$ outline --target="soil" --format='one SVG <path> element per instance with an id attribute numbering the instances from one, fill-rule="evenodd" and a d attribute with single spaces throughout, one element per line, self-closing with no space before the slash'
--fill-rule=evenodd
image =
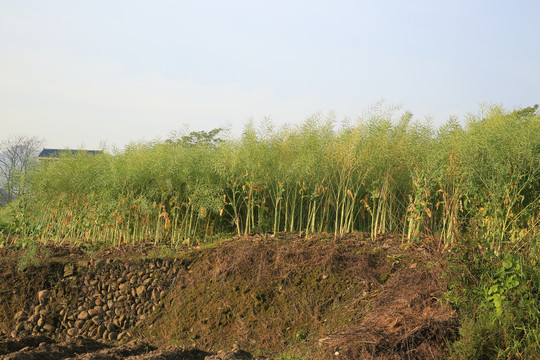
<path id="1" fill-rule="evenodd" d="M 349 234 L 337 239 L 331 234 L 316 234 L 308 239 L 301 234 L 284 233 L 277 236 L 261 235 L 234 238 L 206 247 L 179 250 L 156 248 L 151 245 L 113 247 L 104 249 L 41 246 L 37 256 L 40 263 L 20 269 L 21 260 L 27 256 L 24 249 L 8 248 L 0 249 L 0 359 L 208 359 L 447 359 L 446 344 L 456 337 L 457 321 L 452 309 L 441 302 L 443 287 L 440 276 L 444 255 L 433 238 L 426 237 L 415 243 L 404 243 L 400 237 L 388 234 L 374 239 L 363 233 Z M 131 299 L 135 318 L 138 308 L 147 310 L 138 321 L 116 323 L 127 335 L 120 340 L 98 334 L 98 314 L 93 324 L 65 320 L 71 311 L 85 312 L 86 306 L 95 306 L 94 300 L 80 300 L 85 290 L 105 296 L 112 283 L 123 282 L 121 269 L 155 267 L 162 266 L 160 273 L 138 271 L 161 286 L 152 295 L 121 293 L 117 290 L 115 296 Z M 108 266 L 119 274 L 112 272 L 106 286 L 97 283 L 104 281 L 98 270 Z M 66 279 L 80 287 L 76 296 L 69 297 Z M 70 263 L 80 271 L 67 277 L 66 270 Z M 62 295 L 51 295 L 50 299 L 42 298 L 43 292 L 55 294 L 61 284 Z M 37 320 L 47 321 L 55 331 L 48 332 Z M 62 309 L 64 321 L 48 314 Z M 110 319 L 103 313 L 103 325 L 111 325 L 115 313 Z M 36 307 L 33 323 L 21 314 L 31 314 Z M 88 283 L 96 275 L 95 290 Z M 76 298 L 79 303 L 66 304 Z"/>

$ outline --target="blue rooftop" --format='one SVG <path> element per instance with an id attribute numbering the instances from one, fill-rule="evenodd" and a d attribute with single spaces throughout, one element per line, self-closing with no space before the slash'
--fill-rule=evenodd
<path id="1" fill-rule="evenodd" d="M 102 154 L 103 152 L 104 151 L 96 150 L 83 150 L 61 149 L 43 149 L 38 156 L 38 158 L 59 158 L 61 153 L 65 153 L 67 152 L 73 154 L 71 155 L 82 154 L 86 154 L 93 155 Z"/>

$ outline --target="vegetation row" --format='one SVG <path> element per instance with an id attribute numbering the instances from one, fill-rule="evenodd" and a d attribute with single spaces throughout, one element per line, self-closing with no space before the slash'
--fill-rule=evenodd
<path id="1" fill-rule="evenodd" d="M 495 334 L 492 341 L 499 341 L 501 336 L 517 341 L 516 350 L 540 344 L 538 307 L 531 309 L 530 304 L 539 293 L 538 255 L 540 212 L 540 117 L 538 106 L 511 111 L 493 105 L 482 109 L 477 114 L 468 116 L 463 125 L 453 118 L 439 128 L 414 120 L 411 114 L 380 108 L 357 122 L 336 126 L 335 117 L 316 114 L 297 127 L 274 128 L 269 124 L 248 124 L 239 139 L 219 140 L 220 131 L 199 132 L 158 142 L 135 143 L 112 154 L 67 156 L 40 165 L 25 178 L 26 191 L 12 208 L 12 221 L 3 227 L 6 233 L 43 242 L 111 244 L 151 242 L 158 244 L 185 244 L 208 241 L 224 233 L 250 234 L 256 232 L 276 233 L 286 231 L 310 233 L 331 232 L 337 236 L 354 231 L 370 232 L 373 236 L 386 232 L 401 233 L 405 242 L 414 241 L 421 233 L 438 236 L 442 246 L 457 253 L 478 285 L 457 285 L 449 294 L 456 306 L 467 307 L 463 299 L 477 297 L 500 323 L 506 304 L 513 304 L 519 312 L 508 312 L 505 316 L 518 316 L 521 320 L 508 320 L 514 335 Z M 473 315 L 471 322 L 480 321 L 481 315 Z M 467 352 L 480 344 L 466 345 Z M 524 306 L 520 301 L 528 301 L 528 311 Z"/>

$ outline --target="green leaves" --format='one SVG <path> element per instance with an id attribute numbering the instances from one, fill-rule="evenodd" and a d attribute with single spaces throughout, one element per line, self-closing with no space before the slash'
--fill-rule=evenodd
<path id="1" fill-rule="evenodd" d="M 26 222 L 42 222 L 41 226 L 26 224 L 27 229 L 41 229 L 42 238 L 63 239 L 67 234 L 116 242 L 127 236 L 136 241 L 157 237 L 156 241 L 181 241 L 184 237 L 207 236 L 207 232 L 296 231 L 333 231 L 338 234 L 354 231 L 382 232 L 392 231 L 413 239 L 423 233 L 440 235 L 448 249 L 460 235 L 469 232 L 473 235 L 474 247 L 484 252 L 504 253 L 504 248 L 521 248 L 530 241 L 539 222 L 537 215 L 540 210 L 540 120 L 536 107 L 508 113 L 499 107 L 486 108 L 478 115 L 470 117 L 464 127 L 454 118 L 436 131 L 431 125 L 418 122 L 410 113 L 378 106 L 357 122 L 335 129 L 335 114 L 315 114 L 298 126 L 277 129 L 266 122 L 262 129 L 251 121 L 239 139 L 221 140 L 222 129 L 176 134 L 164 142 L 132 143 L 124 151 L 92 157 L 64 157 L 59 161 L 38 169 L 29 178 L 32 191 L 27 194 L 20 208 Z M 159 217 L 163 205 L 170 221 Z M 29 212 L 45 214 L 41 217 L 26 216 Z"/>

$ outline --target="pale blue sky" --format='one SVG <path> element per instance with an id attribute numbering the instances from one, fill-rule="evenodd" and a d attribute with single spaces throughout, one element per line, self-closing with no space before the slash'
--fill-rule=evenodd
<path id="1" fill-rule="evenodd" d="M 420 0 L 334 1 L 234 1 L 174 1 L 170 0 L 88 1 L 59 0 L 49 1 L 0 0 L 0 140 L 14 134 L 45 138 L 47 147 L 99 148 L 101 142 L 122 148 L 127 142 L 167 137 L 171 131 L 188 127 L 193 130 L 208 130 L 229 124 L 237 135 L 250 118 L 258 121 L 269 115 L 275 124 L 297 124 L 316 111 L 335 111 L 338 121 L 346 117 L 354 120 L 381 99 L 409 110 L 420 120 L 430 117 L 435 125 L 444 123 L 451 114 L 463 120 L 468 112 L 477 112 L 481 103 L 501 104 L 510 109 L 540 103 L 540 1 L 476 1 L 426 1 Z"/>

